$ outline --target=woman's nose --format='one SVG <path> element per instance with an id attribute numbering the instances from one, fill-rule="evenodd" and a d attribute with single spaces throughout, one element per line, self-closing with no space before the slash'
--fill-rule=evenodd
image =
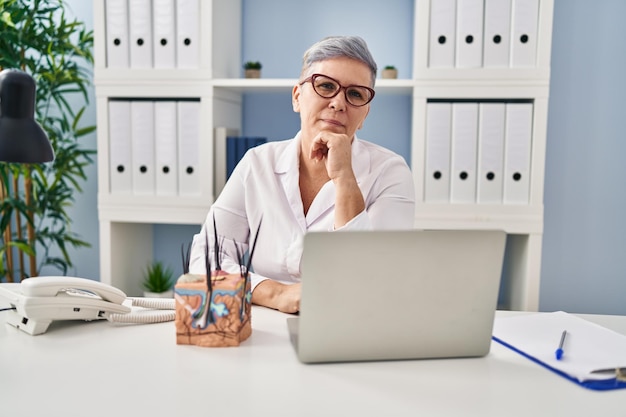
<path id="1" fill-rule="evenodd" d="M 341 92 L 334 97 L 330 99 L 330 101 L 329 106 L 336 111 L 344 111 L 347 106 L 346 97 L 345 99 L 345 95 L 342 90 Z"/>

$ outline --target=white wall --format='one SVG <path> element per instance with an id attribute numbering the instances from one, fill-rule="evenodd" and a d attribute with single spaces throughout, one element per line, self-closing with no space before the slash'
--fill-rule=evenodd
<path id="1" fill-rule="evenodd" d="M 626 84 L 624 72 L 626 65 L 626 26 L 622 23 L 626 12 L 626 2 L 622 0 L 555 0 L 545 191 L 545 222 L 540 309 L 546 311 L 561 309 L 572 312 L 626 314 L 626 263 L 622 261 L 626 251 L 626 188 L 624 184 L 626 176 Z M 96 194 L 96 166 L 89 170 L 90 177 L 83 194 L 76 196 L 72 228 L 93 245 L 93 249 L 83 249 L 72 255 L 76 268 L 72 274 L 95 278 L 99 276 Z M 270 12 L 257 15 L 264 29 L 281 28 L 288 34 L 285 46 L 290 50 L 297 46 L 299 59 L 303 48 L 318 38 L 313 24 L 308 19 L 311 3 L 289 1 L 289 6 L 301 8 L 302 25 L 283 21 L 279 15 Z M 188 226 L 155 226 L 155 257 L 168 261 L 178 272 L 180 243 L 191 238 L 196 228 Z M 91 0 L 68 0 L 78 17 L 91 25 Z M 388 43 L 385 47 L 373 46 L 382 56 L 378 65 L 386 65 L 387 56 L 393 57 L 398 54 L 384 48 L 410 50 L 410 45 Z M 244 33 L 243 59 L 267 61 L 266 70 L 275 71 L 266 58 L 253 56 L 245 39 L 254 39 L 250 33 Z M 244 110 L 245 125 L 261 115 Z M 243 0 L 247 7 L 254 7 L 259 1 Z M 403 154 L 408 151 L 392 141 L 391 146 L 398 146 L 397 152 Z M 381 131 L 371 129 L 372 137 L 381 138 Z M 95 110 L 93 106 L 88 115 L 95 124 Z M 354 9 L 354 13 L 371 14 L 368 10 Z M 95 137 L 85 143 L 95 149 Z M 375 16 L 364 21 L 375 25 Z M 248 21 L 252 28 L 258 23 Z M 175 236 L 176 242 L 172 243 L 170 236 Z M 255 18 L 251 12 L 246 19 Z M 262 0 L 271 3 L 277 0 Z"/>
<path id="2" fill-rule="evenodd" d="M 626 62 L 626 3 L 622 0 L 555 0 L 551 84 L 549 111 L 545 191 L 545 222 L 540 300 L 541 310 L 563 310 L 574 312 L 626 314 L 626 222 L 624 216 L 626 209 L 626 82 L 625 74 Z"/>
<path id="3" fill-rule="evenodd" d="M 77 233 L 82 240 L 89 242 L 92 246 L 88 248 L 83 248 L 75 250 L 68 246 L 68 251 L 74 267 L 68 271 L 68 275 L 79 276 L 95 279 L 99 279 L 99 231 L 97 211 L 97 174 L 96 155 L 94 155 L 94 164 L 85 169 L 88 181 L 81 184 L 83 193 L 74 193 L 75 203 L 68 211 L 72 220 L 71 227 L 72 232 Z M 93 28 L 92 2 L 84 0 L 69 0 L 70 13 L 67 19 L 74 17 L 85 24 L 88 29 Z M 90 94 L 90 105 L 83 115 L 82 122 L 83 126 L 91 126 L 96 124 L 95 92 L 91 87 Z M 87 136 L 80 138 L 80 142 L 84 148 L 96 150 L 96 136 L 95 132 Z M 48 267 L 40 271 L 40 275 L 59 275 L 59 269 Z"/>

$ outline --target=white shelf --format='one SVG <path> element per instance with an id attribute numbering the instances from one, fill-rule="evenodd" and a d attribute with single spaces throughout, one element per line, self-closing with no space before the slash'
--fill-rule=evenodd
<path id="1" fill-rule="evenodd" d="M 428 229 L 501 229 L 509 233 L 507 252 L 507 308 L 533 310 L 538 309 L 543 219 L 543 191 L 548 100 L 550 89 L 550 59 L 552 28 L 553 0 L 540 0 L 536 67 L 529 68 L 428 68 L 428 45 L 430 1 L 416 0 L 410 5 L 414 17 L 412 33 L 412 71 L 410 78 L 376 80 L 376 95 L 405 95 L 411 98 L 410 142 L 412 167 L 416 189 L 416 227 Z M 243 102 L 248 94 L 289 94 L 298 79 L 292 78 L 241 79 L 242 33 L 242 0 L 200 0 L 200 55 L 198 69 L 110 69 L 106 67 L 105 40 L 105 0 L 94 0 L 95 69 L 94 74 L 98 104 L 98 177 L 99 185 L 98 206 L 101 231 L 101 280 L 132 290 L 135 286 L 125 284 L 119 277 L 134 274 L 151 259 L 152 241 L 151 224 L 201 224 L 213 200 L 211 161 L 213 157 L 212 140 L 214 126 L 225 126 L 241 129 Z M 438 100 L 527 100 L 533 102 L 533 123 L 529 205 L 424 204 L 424 180 L 426 105 L 428 100 Z M 107 104 L 108 99 L 133 99 L 196 99 L 201 102 L 203 119 L 201 125 L 202 144 L 199 152 L 204 162 L 201 174 L 207 181 L 198 197 L 117 196 L 109 194 Z M 334 13 L 346 12 L 339 3 Z M 301 17 L 286 15 L 284 19 L 296 19 Z"/>
<path id="2" fill-rule="evenodd" d="M 98 80 L 98 84 L 137 83 L 146 84 L 164 82 L 185 84 L 191 82 L 197 82 L 210 81 L 209 71 L 205 69 L 140 69 L 100 68 L 96 67 L 94 70 L 94 79 Z"/>
<path id="3" fill-rule="evenodd" d="M 212 92 L 210 84 L 205 81 L 192 81 L 188 80 L 180 81 L 176 81 L 166 80 L 162 82 L 146 81 L 140 82 L 132 80 L 127 80 L 118 82 L 104 82 L 96 86 L 96 97 L 105 97 L 114 99 L 121 98 L 174 98 L 197 99 L 210 96 Z"/>
<path id="4" fill-rule="evenodd" d="M 543 230 L 543 206 L 515 205 L 504 206 L 500 205 L 454 204 L 441 204 L 426 203 L 416 205 L 416 227 L 427 229 L 470 229 L 503 230 L 510 234 L 525 234 L 536 233 L 541 234 Z"/>
<path id="5" fill-rule="evenodd" d="M 298 81 L 296 78 L 274 79 L 263 78 L 257 79 L 252 79 L 230 78 L 232 79 L 216 79 L 211 82 L 214 87 L 228 89 L 240 93 L 273 93 L 278 92 L 283 93 L 291 91 Z M 376 79 L 376 94 L 401 94 L 408 95 L 412 94 L 415 83 L 413 80 L 403 79 Z"/>
<path id="6" fill-rule="evenodd" d="M 190 199 L 155 197 L 146 197 L 144 198 L 122 199 L 111 198 L 107 201 L 99 200 L 98 208 L 100 221 L 127 223 L 175 224 L 182 224 L 199 225 L 204 221 L 211 205 L 203 201 Z M 146 207 L 152 208 L 146 211 Z"/>
<path id="7" fill-rule="evenodd" d="M 469 81 L 493 80 L 501 82 L 514 83 L 517 81 L 540 80 L 548 81 L 550 76 L 550 69 L 549 68 L 431 68 L 427 67 L 425 68 L 417 68 L 415 72 L 415 78 L 421 80 L 428 80 L 432 81 L 441 80 L 456 80 L 463 79 Z"/>
<path id="8" fill-rule="evenodd" d="M 502 100 L 513 99 L 524 99 L 547 98 L 549 93 L 549 81 L 540 80 L 517 80 L 514 82 L 505 82 L 498 80 L 491 80 L 487 79 L 479 80 L 469 80 L 462 79 L 458 80 L 439 80 L 435 81 L 421 80 L 415 82 L 415 96 L 430 99 L 474 99 L 478 101 L 486 99 L 498 99 Z"/>

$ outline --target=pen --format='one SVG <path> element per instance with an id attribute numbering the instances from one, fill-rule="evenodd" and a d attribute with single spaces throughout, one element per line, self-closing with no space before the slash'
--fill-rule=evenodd
<path id="1" fill-rule="evenodd" d="M 555 352 L 556 358 L 557 360 L 561 360 L 563 356 L 564 352 L 563 348 L 567 332 L 565 329 L 562 333 L 558 349 Z"/>

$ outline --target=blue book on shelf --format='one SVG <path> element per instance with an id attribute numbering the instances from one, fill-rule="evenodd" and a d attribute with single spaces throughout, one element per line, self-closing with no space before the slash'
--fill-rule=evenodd
<path id="1" fill-rule="evenodd" d="M 228 136 L 226 140 L 226 179 L 229 178 L 237 164 L 249 149 L 267 142 L 267 138 L 263 137 L 237 136 Z"/>

